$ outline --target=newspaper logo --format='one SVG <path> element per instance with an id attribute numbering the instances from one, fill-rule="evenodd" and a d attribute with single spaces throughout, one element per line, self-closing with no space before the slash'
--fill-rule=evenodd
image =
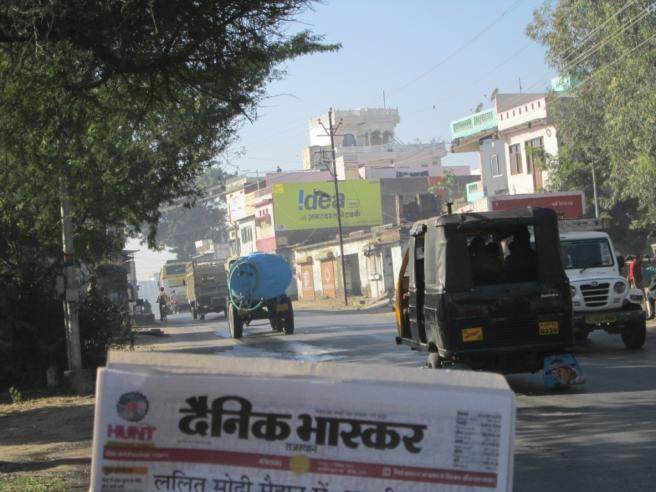
<path id="1" fill-rule="evenodd" d="M 119 398 L 117 405 L 117 412 L 120 417 L 129 422 L 137 422 L 142 420 L 148 412 L 149 406 L 148 401 L 144 395 L 138 392 L 131 392 L 125 393 Z"/>

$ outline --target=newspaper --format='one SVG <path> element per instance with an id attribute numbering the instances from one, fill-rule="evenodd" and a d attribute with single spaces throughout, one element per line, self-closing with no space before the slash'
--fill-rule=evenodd
<path id="1" fill-rule="evenodd" d="M 512 449 L 515 417 L 514 396 L 501 376 L 459 371 L 430 371 L 418 369 L 324 363 L 316 364 L 225 357 L 217 366 L 217 359 L 169 355 L 165 358 L 141 354 L 116 358 L 98 372 L 91 491 L 277 492 L 378 491 L 388 492 L 442 490 L 512 490 Z"/>

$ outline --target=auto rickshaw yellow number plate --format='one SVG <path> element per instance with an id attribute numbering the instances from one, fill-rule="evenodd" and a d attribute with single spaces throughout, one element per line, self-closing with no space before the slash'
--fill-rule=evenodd
<path id="1" fill-rule="evenodd" d="M 544 322 L 539 322 L 539 335 L 555 335 L 559 334 L 559 323 L 556 321 L 548 321 Z"/>
<path id="2" fill-rule="evenodd" d="M 276 311 L 279 312 L 285 312 L 289 310 L 289 307 L 287 303 L 283 304 L 278 304 L 276 307 Z"/>
<path id="3" fill-rule="evenodd" d="M 483 327 L 474 327 L 472 328 L 465 328 L 461 330 L 462 337 L 462 341 L 466 343 L 469 342 L 476 342 L 484 340 L 483 333 Z"/>

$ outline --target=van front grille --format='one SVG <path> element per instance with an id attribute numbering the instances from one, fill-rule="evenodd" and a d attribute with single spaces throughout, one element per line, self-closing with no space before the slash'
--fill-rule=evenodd
<path id="1" fill-rule="evenodd" d="M 590 284 L 582 284 L 580 288 L 586 307 L 602 307 L 607 305 L 608 301 L 610 285 L 609 283 L 600 283 L 596 285 Z"/>

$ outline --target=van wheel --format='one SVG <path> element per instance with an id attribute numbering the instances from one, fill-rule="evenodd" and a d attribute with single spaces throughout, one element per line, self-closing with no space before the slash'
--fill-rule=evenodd
<path id="1" fill-rule="evenodd" d="M 642 348 L 646 339 L 646 323 L 643 319 L 643 321 L 631 323 L 624 328 L 621 333 L 622 340 L 627 349 L 636 350 Z"/>
<path id="2" fill-rule="evenodd" d="M 428 369 L 437 369 L 441 368 L 441 360 L 438 353 L 434 352 L 430 352 L 428 355 L 427 359 L 426 366 Z"/>

